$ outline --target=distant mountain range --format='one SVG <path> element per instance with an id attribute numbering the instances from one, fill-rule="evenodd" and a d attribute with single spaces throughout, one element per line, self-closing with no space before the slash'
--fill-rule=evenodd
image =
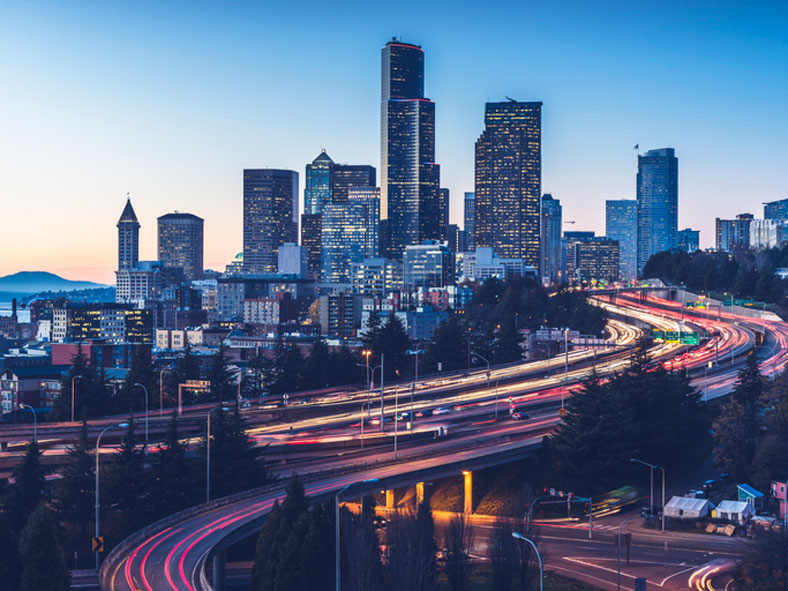
<path id="1" fill-rule="evenodd" d="M 63 292 L 79 290 L 105 288 L 109 286 L 93 282 L 69 280 L 48 272 L 34 271 L 35 272 L 26 271 L 0 277 L 0 292 L 22 296 L 43 292 Z"/>

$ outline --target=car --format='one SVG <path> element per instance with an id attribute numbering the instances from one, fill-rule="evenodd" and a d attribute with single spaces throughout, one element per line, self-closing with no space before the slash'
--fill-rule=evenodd
<path id="1" fill-rule="evenodd" d="M 450 409 L 445 407 L 440 407 L 433 409 L 432 414 L 434 416 L 442 415 L 450 413 Z"/>
<path id="2" fill-rule="evenodd" d="M 378 416 L 377 418 L 373 418 L 368 421 L 368 424 L 373 425 L 380 425 L 380 419 Z M 389 417 L 384 417 L 383 422 L 385 423 L 389 423 L 393 420 Z"/>
<path id="3" fill-rule="evenodd" d="M 719 482 L 715 479 L 708 479 L 710 480 L 706 480 L 703 484 L 702 487 L 704 491 L 709 491 L 715 487 L 718 483 Z"/>
<path id="4" fill-rule="evenodd" d="M 408 412 L 403 412 L 396 416 L 397 423 L 398 422 L 405 421 L 409 421 L 410 419 L 410 413 Z"/>
<path id="5" fill-rule="evenodd" d="M 514 411 L 511 416 L 512 420 L 526 420 L 530 418 L 530 416 L 527 412 L 521 411 Z"/>

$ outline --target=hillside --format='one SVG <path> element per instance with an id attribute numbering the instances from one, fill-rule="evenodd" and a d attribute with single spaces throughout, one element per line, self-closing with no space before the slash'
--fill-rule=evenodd
<path id="1" fill-rule="evenodd" d="M 52 292 L 58 292 L 102 288 L 108 287 L 101 284 L 84 281 L 72 281 L 51 273 L 38 271 L 31 272 L 27 271 L 0 277 L 0 292 L 23 295 L 32 294 L 45 291 Z"/>

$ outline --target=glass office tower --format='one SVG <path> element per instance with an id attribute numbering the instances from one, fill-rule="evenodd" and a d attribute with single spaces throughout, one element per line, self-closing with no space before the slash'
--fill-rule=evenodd
<path id="1" fill-rule="evenodd" d="M 158 218 L 158 259 L 165 268 L 179 268 L 183 270 L 184 280 L 189 281 L 201 279 L 203 275 L 203 258 L 204 224 L 203 219 L 193 214 L 176 212 L 163 215 Z"/>
<path id="2" fill-rule="evenodd" d="M 544 194 L 541 200 L 541 223 L 540 227 L 541 245 L 540 273 L 542 277 L 551 283 L 561 283 L 561 244 L 562 222 L 562 208 L 559 200 L 554 198 L 549 194 Z"/>
<path id="3" fill-rule="evenodd" d="M 404 246 L 417 245 L 426 240 L 440 238 L 439 200 L 440 169 L 435 160 L 435 104 L 424 96 L 424 53 L 421 47 L 392 40 L 382 50 L 381 119 L 381 216 L 387 236 L 382 241 L 386 246 L 386 255 L 393 259 L 402 260 Z"/>
<path id="4" fill-rule="evenodd" d="M 471 251 L 475 250 L 474 237 L 475 196 L 474 192 L 464 192 L 464 230 L 466 237 L 466 250 Z"/>
<path id="5" fill-rule="evenodd" d="M 675 248 L 678 242 L 678 161 L 673 148 L 663 148 L 649 151 L 638 157 L 637 190 L 637 230 L 638 252 L 638 273 L 641 273 L 648 259 L 654 254 Z"/>
<path id="6" fill-rule="evenodd" d="M 620 267 L 619 274 L 622 280 L 637 279 L 637 200 L 620 199 L 620 200 L 606 200 L 606 236 L 610 239 L 619 241 L 619 263 Z"/>
<path id="7" fill-rule="evenodd" d="M 243 238 L 244 272 L 248 274 L 276 274 L 278 264 L 278 247 L 286 242 L 297 242 L 298 200 L 298 172 L 289 170 L 269 169 L 244 169 L 243 174 Z"/>
<path id="8" fill-rule="evenodd" d="M 506 102 L 487 103 L 485 110 L 485 128 L 475 145 L 475 247 L 493 247 L 496 255 L 505 258 L 520 258 L 528 265 L 539 268 L 540 235 L 539 231 L 541 186 L 541 102 L 520 102 L 511 100 Z"/>

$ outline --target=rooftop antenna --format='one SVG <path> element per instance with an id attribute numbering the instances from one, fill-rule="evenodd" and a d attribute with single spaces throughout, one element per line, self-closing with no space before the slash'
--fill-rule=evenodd
<path id="1" fill-rule="evenodd" d="M 516 103 L 517 101 L 511 97 L 505 96 L 505 97 L 509 102 Z"/>

